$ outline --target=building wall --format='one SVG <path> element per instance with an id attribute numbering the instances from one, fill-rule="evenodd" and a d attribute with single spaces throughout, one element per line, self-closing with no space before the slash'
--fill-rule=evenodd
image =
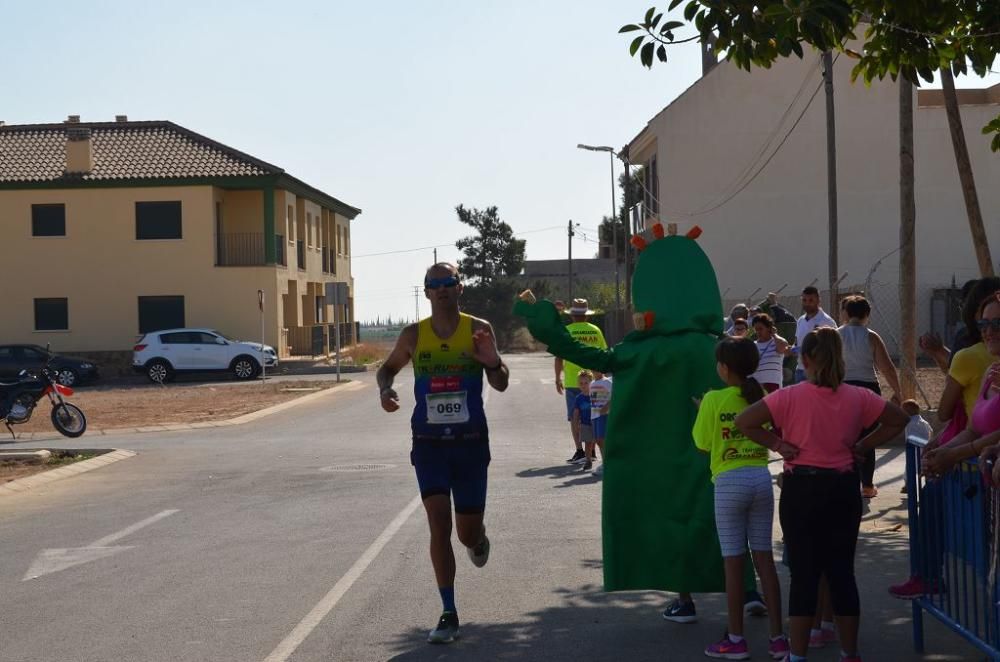
<path id="1" fill-rule="evenodd" d="M 256 338 L 261 334 L 256 289 L 263 289 L 269 301 L 275 301 L 277 281 L 273 267 L 216 268 L 215 262 L 214 188 L 202 187 L 0 191 L 0 215 L 5 239 L 0 245 L 0 259 L 6 279 L 4 315 L 0 318 L 0 342 L 50 343 L 55 351 L 117 351 L 131 348 L 138 335 L 138 296 L 179 295 L 185 296 L 185 322 L 191 326 L 212 326 L 230 335 Z M 136 240 L 135 235 L 135 201 L 179 200 L 182 204 L 182 240 Z M 31 237 L 31 207 L 32 203 L 65 203 L 67 236 L 43 238 Z M 34 331 L 34 298 L 63 297 L 68 299 L 69 331 Z M 267 339 L 270 344 L 279 338 L 273 312 Z"/>
<path id="2" fill-rule="evenodd" d="M 797 116 L 821 81 L 818 53 L 807 53 L 805 59 L 785 58 L 769 70 L 740 71 L 724 62 L 657 115 L 633 143 L 632 162 L 646 161 L 655 149 L 659 167 L 660 219 L 687 227 L 697 223 L 705 231 L 699 241 L 715 265 L 721 289 L 733 298 L 780 288 L 785 282 L 791 292 L 816 279 L 821 289 L 828 282 L 828 248 L 825 97 L 821 88 L 793 133 L 758 177 L 727 204 L 708 212 L 744 181 L 739 177 L 754 162 L 801 86 L 803 94 L 793 106 L 790 121 Z M 870 87 L 850 82 L 851 61 L 842 56 L 835 66 L 835 84 L 839 203 L 839 271 L 849 273 L 844 283 L 864 283 L 869 277 L 877 288 L 886 326 L 897 320 L 892 336 L 898 334 L 897 261 L 894 253 L 875 268 L 880 259 L 899 247 L 898 87 L 892 82 L 874 82 Z M 977 270 L 944 111 L 941 107 L 920 106 L 915 110 L 915 148 L 917 207 L 918 320 L 922 329 L 929 323 L 929 290 L 935 286 L 976 276 Z M 994 104 L 963 106 L 962 113 L 988 234 L 995 253 L 1000 247 L 1000 156 L 992 152 L 980 129 L 1000 108 Z"/>

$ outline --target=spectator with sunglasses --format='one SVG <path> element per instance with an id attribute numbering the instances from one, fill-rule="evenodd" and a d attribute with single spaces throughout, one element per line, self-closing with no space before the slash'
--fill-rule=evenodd
<path id="1" fill-rule="evenodd" d="M 499 354 L 491 323 L 460 312 L 459 302 L 463 289 L 456 266 L 449 263 L 436 263 L 426 271 L 423 290 L 431 305 L 431 316 L 403 329 L 395 346 L 377 373 L 381 407 L 388 413 L 400 409 L 399 396 L 392 387 L 393 379 L 408 362 L 412 362 L 416 403 L 411 420 L 412 438 L 411 463 L 414 467 L 431 534 L 430 554 L 444 610 L 427 640 L 431 643 L 450 643 L 458 637 L 459 626 L 454 589 L 456 566 L 451 540 L 453 499 L 457 535 L 475 566 L 482 568 L 489 558 L 490 544 L 484 524 L 488 467 L 490 460 L 487 423 L 483 405 L 483 375 L 493 388 L 503 392 L 508 387 L 509 373 Z"/>

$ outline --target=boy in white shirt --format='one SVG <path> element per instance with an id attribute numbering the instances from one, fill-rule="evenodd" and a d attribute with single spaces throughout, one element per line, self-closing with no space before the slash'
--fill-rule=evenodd
<path id="1" fill-rule="evenodd" d="M 602 460 L 604 456 L 604 442 L 611 399 L 612 385 L 611 377 L 595 371 L 594 380 L 590 386 L 591 408 L 591 419 L 595 446 L 600 448 Z M 587 450 L 590 456 L 585 467 L 590 466 L 590 459 L 597 459 L 593 446 Z M 603 463 L 593 470 L 594 475 L 599 476 L 603 475 Z"/>

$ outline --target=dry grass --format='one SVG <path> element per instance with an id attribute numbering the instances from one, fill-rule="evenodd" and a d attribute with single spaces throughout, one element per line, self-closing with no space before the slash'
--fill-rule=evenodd
<path id="1" fill-rule="evenodd" d="M 0 484 L 8 482 L 92 458 L 101 453 L 78 453 L 70 451 L 53 451 L 51 457 L 45 462 L 30 463 L 19 461 L 10 461 L 0 462 Z"/>
<path id="2" fill-rule="evenodd" d="M 335 387 L 335 383 L 329 381 L 277 382 L 263 383 L 259 382 L 206 385 L 169 384 L 164 386 L 146 385 L 77 392 L 68 400 L 81 408 L 87 417 L 88 427 L 101 429 L 226 420 L 246 414 L 320 390 Z M 44 401 L 39 404 L 29 424 L 14 427 L 16 432 L 53 432 L 49 405 Z"/>
<path id="3" fill-rule="evenodd" d="M 343 355 L 352 358 L 354 365 L 363 365 L 375 363 L 380 363 L 387 358 L 394 346 L 394 341 L 386 341 L 359 343 L 343 350 Z"/>

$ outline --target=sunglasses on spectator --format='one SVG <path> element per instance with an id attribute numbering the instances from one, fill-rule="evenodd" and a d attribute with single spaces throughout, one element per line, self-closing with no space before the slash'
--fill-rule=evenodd
<path id="1" fill-rule="evenodd" d="M 457 276 L 452 275 L 447 277 L 425 279 L 425 288 L 428 289 L 434 290 L 442 288 L 448 288 L 457 286 L 459 284 L 459 280 Z"/>
<path id="2" fill-rule="evenodd" d="M 1000 332 L 1000 318 L 994 318 L 992 319 L 982 319 L 977 321 L 977 326 L 980 331 L 984 332 L 989 329 L 996 333 L 996 332 Z"/>

